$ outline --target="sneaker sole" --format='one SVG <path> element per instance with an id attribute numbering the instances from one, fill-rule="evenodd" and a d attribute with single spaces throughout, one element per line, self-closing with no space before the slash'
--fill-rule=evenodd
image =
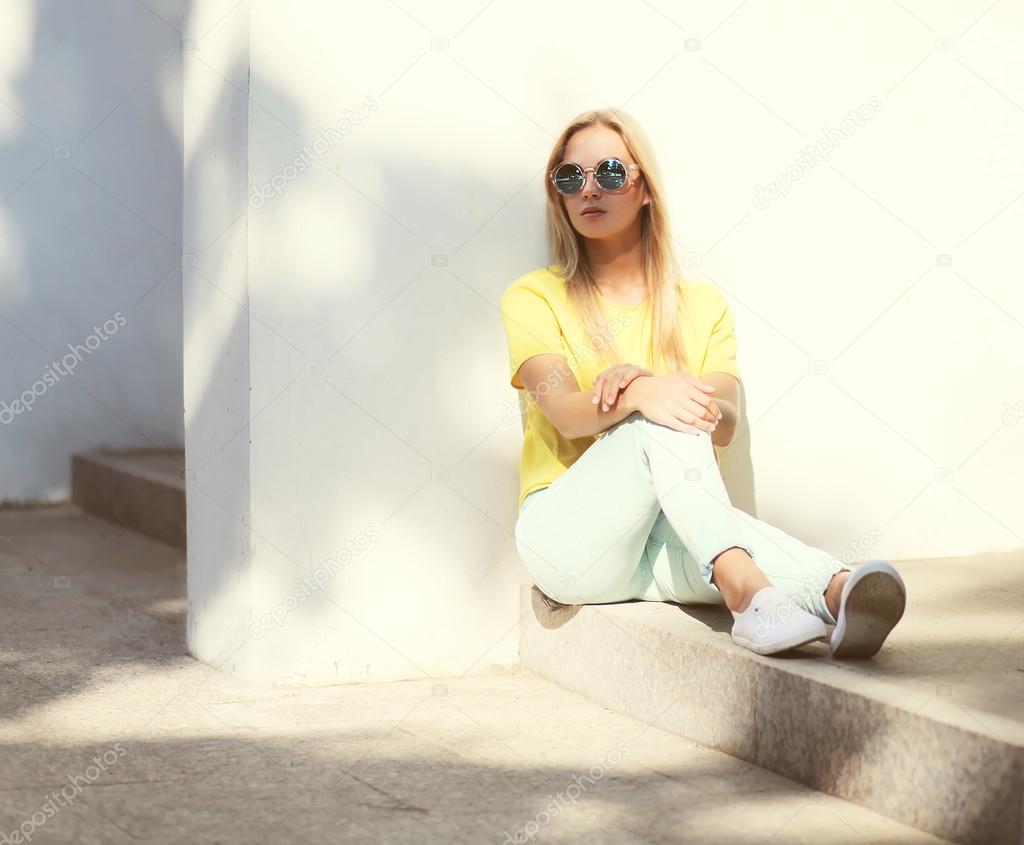
<path id="1" fill-rule="evenodd" d="M 802 645 L 819 640 L 827 639 L 827 633 L 809 635 L 805 634 L 796 635 L 785 641 L 763 644 L 758 644 L 741 637 L 732 634 L 733 642 L 761 655 L 768 655 L 787 650 Z"/>
<path id="2" fill-rule="evenodd" d="M 875 655 L 904 613 L 906 601 L 905 591 L 898 580 L 886 571 L 876 571 L 866 575 L 855 584 L 847 597 L 845 608 L 844 627 L 836 647 L 830 649 L 832 656 L 838 658 L 863 658 Z"/>

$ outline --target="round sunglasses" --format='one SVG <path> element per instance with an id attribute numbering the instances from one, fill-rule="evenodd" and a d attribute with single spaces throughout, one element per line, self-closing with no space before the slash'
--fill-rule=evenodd
<path id="1" fill-rule="evenodd" d="M 595 180 L 600 187 L 609 191 L 618 191 L 626 184 L 629 171 L 641 169 L 634 163 L 626 164 L 616 157 L 608 157 L 593 167 L 584 168 L 573 162 L 565 162 L 557 166 L 550 172 L 549 177 L 555 188 L 561 195 L 574 195 L 582 190 L 586 182 L 586 173 L 595 172 Z"/>

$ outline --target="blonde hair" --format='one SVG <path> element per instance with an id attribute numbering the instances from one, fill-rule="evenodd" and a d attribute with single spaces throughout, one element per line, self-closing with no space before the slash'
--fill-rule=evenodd
<path id="1" fill-rule="evenodd" d="M 649 297 L 651 319 L 650 350 L 652 369 L 656 366 L 655 352 L 660 356 L 665 370 L 675 372 L 685 369 L 687 359 L 679 326 L 684 304 L 681 270 L 673 251 L 659 168 L 651 145 L 643 129 L 631 115 L 615 107 L 585 111 L 572 120 L 557 138 L 548 161 L 546 174 L 563 161 L 566 147 L 571 136 L 580 129 L 600 125 L 610 128 L 620 135 L 632 160 L 638 164 L 650 201 L 641 207 L 641 232 L 642 270 Z M 589 337 L 602 338 L 599 353 L 611 363 L 623 362 L 623 357 L 607 327 L 606 318 L 601 310 L 594 277 L 581 236 L 572 226 L 562 201 L 549 178 L 545 178 L 547 202 L 547 232 L 555 269 L 565 282 L 570 302 L 580 317 Z"/>

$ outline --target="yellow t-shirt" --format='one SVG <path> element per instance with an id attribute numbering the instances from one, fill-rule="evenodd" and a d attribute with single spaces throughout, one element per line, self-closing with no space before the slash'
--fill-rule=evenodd
<path id="1" fill-rule="evenodd" d="M 501 312 L 507 338 L 511 372 L 510 386 L 520 390 L 521 408 L 524 397 L 526 409 L 523 446 L 520 462 L 519 506 L 530 492 L 555 482 L 601 434 L 572 440 L 564 438 L 525 389 L 517 374 L 523 362 L 534 355 L 552 353 L 564 356 L 582 391 L 591 391 L 598 374 L 611 366 L 594 348 L 601 338 L 589 343 L 587 333 L 571 304 L 563 281 L 554 264 L 524 274 L 510 284 L 501 297 Z M 740 379 L 736 356 L 737 347 L 732 312 L 718 289 L 708 283 L 680 282 L 688 317 L 682 320 L 681 331 L 689 371 L 698 377 L 710 372 L 724 372 Z M 660 375 L 667 371 L 649 360 L 650 325 L 649 300 L 634 306 L 619 306 L 597 294 L 609 320 L 608 328 L 626 361 L 644 366 Z"/>

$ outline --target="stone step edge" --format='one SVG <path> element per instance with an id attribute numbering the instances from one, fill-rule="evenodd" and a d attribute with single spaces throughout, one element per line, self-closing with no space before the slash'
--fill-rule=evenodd
<path id="1" fill-rule="evenodd" d="M 1021 842 L 1024 754 L 1020 745 L 956 724 L 951 713 L 940 719 L 893 700 L 897 692 L 876 679 L 843 675 L 841 665 L 826 663 L 827 644 L 815 643 L 789 653 L 798 657 L 763 657 L 733 644 L 727 631 L 710 630 L 675 604 L 640 602 L 549 608 L 534 587 L 521 585 L 520 661 L 523 665 L 553 682 L 612 709 L 788 777 L 820 791 L 853 802 L 946 840 L 981 845 L 1017 845 Z"/>
<path id="2" fill-rule="evenodd" d="M 181 549 L 186 547 L 185 517 L 185 480 L 140 464 L 132 464 L 130 457 L 147 453 L 162 453 L 173 450 L 148 450 L 137 449 L 124 451 L 98 450 L 73 454 L 71 462 L 71 502 L 85 511 Z"/>

